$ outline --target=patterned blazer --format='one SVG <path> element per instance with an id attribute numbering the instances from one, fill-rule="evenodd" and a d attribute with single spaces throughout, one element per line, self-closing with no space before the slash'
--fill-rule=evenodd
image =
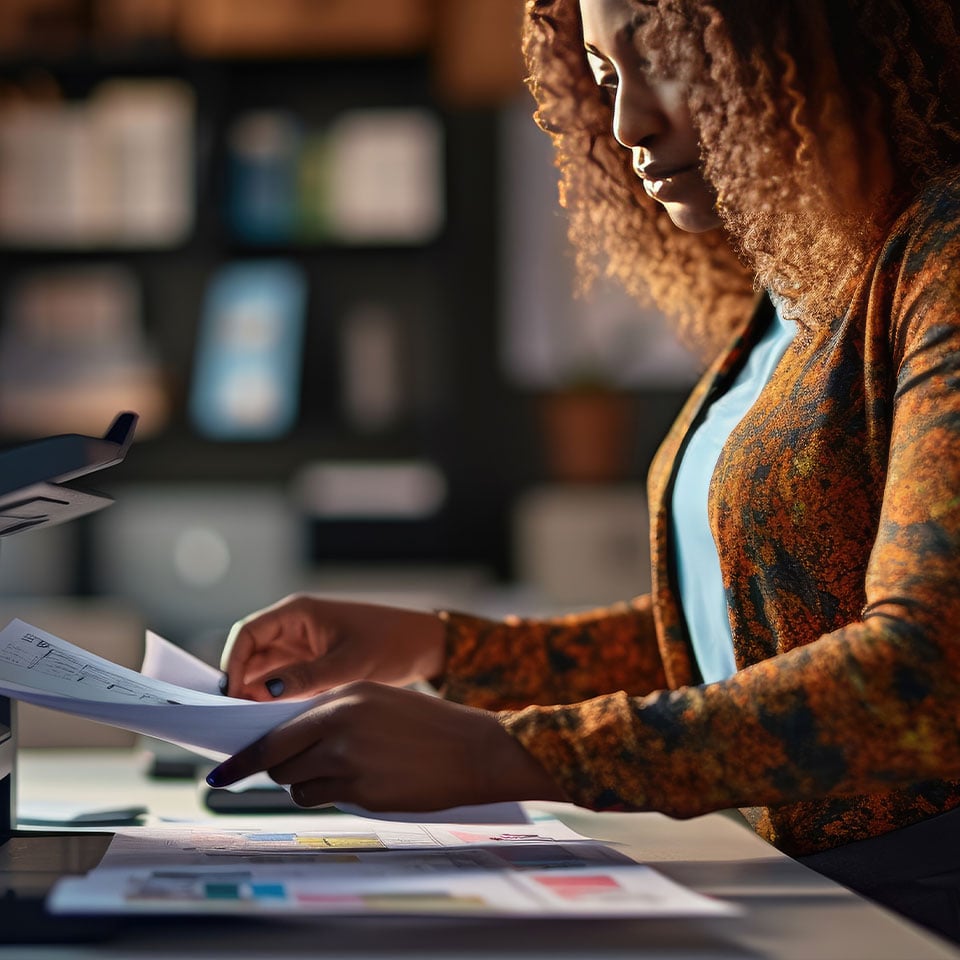
<path id="1" fill-rule="evenodd" d="M 726 681 L 703 685 L 690 648 L 671 565 L 670 494 L 678 455 L 705 405 L 736 373 L 770 316 L 769 304 L 750 319 L 696 387 L 654 461 L 649 478 L 653 583 L 651 594 L 610 608 L 555 619 L 497 621 L 446 612 L 448 651 L 442 692 L 451 699 L 498 711 L 502 724 L 541 762 L 574 802 L 594 809 L 657 810 L 678 818 L 739 806 L 758 833 L 792 855 L 802 855 L 893 830 L 960 804 L 960 173 L 928 185 L 896 222 L 866 269 L 846 314 L 828 327 L 795 339 L 755 406 L 732 433 L 712 478 L 708 508 L 722 568 L 738 672 Z"/>

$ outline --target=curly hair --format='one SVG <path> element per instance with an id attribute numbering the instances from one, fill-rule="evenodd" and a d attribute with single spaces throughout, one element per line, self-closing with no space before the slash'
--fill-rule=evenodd
<path id="1" fill-rule="evenodd" d="M 758 288 L 768 288 L 784 302 L 787 313 L 809 330 L 842 314 L 867 262 L 895 216 L 923 184 L 960 162 L 960 38 L 956 27 L 957 0 L 629 0 L 638 8 L 639 39 L 655 73 L 683 80 L 698 130 L 704 174 L 716 191 L 723 230 L 690 235 L 675 228 L 659 204 L 647 197 L 631 168 L 629 154 L 612 136 L 612 106 L 594 82 L 585 58 L 577 0 L 526 0 L 522 45 L 538 124 L 552 136 L 560 179 L 560 201 L 569 213 L 569 232 L 584 287 L 601 273 L 617 278 L 641 303 L 653 301 L 675 320 L 681 338 L 712 352 L 743 317 Z"/>

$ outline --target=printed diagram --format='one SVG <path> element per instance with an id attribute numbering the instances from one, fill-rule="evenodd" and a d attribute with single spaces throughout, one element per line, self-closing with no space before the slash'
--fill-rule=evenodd
<path id="1" fill-rule="evenodd" d="M 149 658 L 155 673 L 128 669 L 16 618 L 0 631 L 0 695 L 145 734 L 188 747 L 214 759 L 230 755 L 308 707 L 310 701 L 281 701 L 262 703 L 225 697 L 218 690 L 219 672 L 154 634 L 147 634 L 145 664 Z M 163 671 L 175 678 L 163 679 Z"/>
<path id="2" fill-rule="evenodd" d="M 86 663 L 66 650 L 62 650 L 45 639 L 29 632 L 21 635 L 17 644 L 9 643 L 0 649 L 0 661 L 37 675 L 80 685 L 84 688 L 83 694 L 78 691 L 77 696 L 88 696 L 91 690 L 97 696 L 106 692 L 138 703 L 175 704 L 180 701 L 160 697 L 150 691 L 147 686 L 94 664 Z"/>

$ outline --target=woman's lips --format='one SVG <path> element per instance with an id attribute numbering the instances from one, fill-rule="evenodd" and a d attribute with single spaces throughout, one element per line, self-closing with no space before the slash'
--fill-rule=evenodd
<path id="1" fill-rule="evenodd" d="M 642 180 L 644 189 L 649 196 L 661 202 L 670 201 L 684 192 L 685 182 L 687 175 L 697 170 L 697 165 L 690 165 L 685 167 L 662 171 L 649 168 L 638 173 Z"/>

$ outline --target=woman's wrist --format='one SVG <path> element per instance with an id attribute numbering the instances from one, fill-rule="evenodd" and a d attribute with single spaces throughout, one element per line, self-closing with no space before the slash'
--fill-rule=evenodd
<path id="1" fill-rule="evenodd" d="M 484 792 L 494 800 L 538 800 L 565 801 L 569 798 L 538 759 L 523 746 L 501 721 L 501 717 L 509 716 L 509 712 L 487 714 L 491 721 L 481 755 L 490 758 L 496 757 L 496 762 L 482 765 L 489 779 Z"/>
<path id="2" fill-rule="evenodd" d="M 423 631 L 425 638 L 421 663 L 423 679 L 433 687 L 440 687 L 443 682 L 446 668 L 448 640 L 448 611 L 438 609 L 428 613 L 423 613 L 426 619 Z"/>

